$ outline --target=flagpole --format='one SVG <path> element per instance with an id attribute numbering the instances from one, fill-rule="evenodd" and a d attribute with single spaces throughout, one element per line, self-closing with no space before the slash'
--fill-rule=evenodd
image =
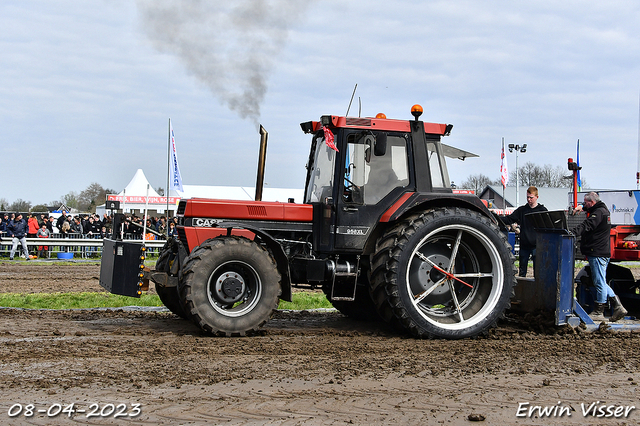
<path id="1" fill-rule="evenodd" d="M 170 160 L 171 138 L 171 121 L 169 117 L 168 137 L 168 141 L 167 162 L 167 183 L 165 196 L 167 201 L 166 206 L 166 210 L 167 222 L 168 224 L 169 214 L 169 192 L 170 170 Z"/>
<path id="2" fill-rule="evenodd" d="M 147 231 L 146 225 L 148 210 L 149 194 L 150 184 L 147 184 L 146 197 L 144 212 L 143 223 L 143 247 L 144 245 L 144 241 L 146 241 L 146 229 Z"/>
<path id="3" fill-rule="evenodd" d="M 501 161 L 501 181 L 503 188 L 502 194 L 503 202 L 503 207 L 506 215 L 506 205 L 505 190 L 509 179 L 508 172 L 507 161 L 505 151 L 505 146 L 504 137 L 502 137 Z"/>
<path id="4" fill-rule="evenodd" d="M 582 191 L 581 175 L 580 170 L 581 169 L 580 165 L 579 146 L 579 138 L 577 141 L 577 158 L 576 156 L 577 162 L 576 164 L 577 168 L 577 191 L 580 192 Z"/>
<path id="5" fill-rule="evenodd" d="M 178 163 L 177 154 L 175 144 L 175 138 L 171 122 L 169 122 L 170 130 L 170 158 L 169 163 L 171 179 L 168 179 L 168 192 L 172 189 L 178 192 L 183 192 L 182 180 Z"/>
<path id="6" fill-rule="evenodd" d="M 637 189 L 640 189 L 640 95 L 639 98 L 639 109 L 638 130 L 638 158 L 636 176 L 636 181 Z"/>
<path id="7" fill-rule="evenodd" d="M 123 202 L 122 206 L 123 218 L 126 218 L 126 211 L 125 213 L 126 205 L 126 187 L 123 191 Z M 120 238 L 121 240 L 124 239 L 124 221 L 125 223 L 124 219 L 123 222 L 121 224 L 120 234 Z"/>
<path id="8" fill-rule="evenodd" d="M 503 189 L 502 193 L 503 205 L 504 213 L 506 216 L 506 207 L 505 190 L 506 186 L 504 181 L 502 178 Z M 504 158 L 505 154 L 504 149 L 504 137 L 502 137 L 502 160 L 501 169 L 502 169 L 503 164 L 504 166 Z M 502 174 L 502 170 L 501 170 L 501 174 Z"/>

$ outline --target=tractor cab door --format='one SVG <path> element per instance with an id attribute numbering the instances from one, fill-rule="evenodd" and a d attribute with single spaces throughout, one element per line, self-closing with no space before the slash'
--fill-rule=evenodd
<path id="1" fill-rule="evenodd" d="M 313 223 L 312 242 L 314 251 L 321 252 L 333 252 L 333 235 L 335 227 L 335 201 L 337 189 L 334 183 L 336 179 L 336 163 L 339 152 L 329 143 L 325 142 L 324 132 L 319 132 L 314 136 L 307 168 L 307 185 L 305 191 L 305 203 L 313 205 Z"/>
<path id="2" fill-rule="evenodd" d="M 409 184 L 409 169 L 407 136 L 402 134 L 388 134 L 384 132 L 355 131 L 345 131 L 343 149 L 339 156 L 339 162 L 337 177 L 340 191 L 336 198 L 334 248 L 339 250 L 360 252 L 381 216 L 397 199 Z"/>

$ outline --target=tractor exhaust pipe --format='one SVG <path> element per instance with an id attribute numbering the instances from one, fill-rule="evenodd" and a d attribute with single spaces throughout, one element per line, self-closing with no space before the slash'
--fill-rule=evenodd
<path id="1" fill-rule="evenodd" d="M 265 168 L 267 143 L 268 133 L 264 127 L 260 124 L 260 129 L 259 131 L 261 136 L 260 141 L 260 145 L 258 163 L 257 177 L 255 197 L 255 201 L 262 201 L 262 195 L 263 189 Z"/>

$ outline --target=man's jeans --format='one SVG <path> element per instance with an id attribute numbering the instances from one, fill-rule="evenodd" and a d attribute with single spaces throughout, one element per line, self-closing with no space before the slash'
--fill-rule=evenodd
<path id="1" fill-rule="evenodd" d="M 587 256 L 591 271 L 592 280 L 596 290 L 596 303 L 606 303 L 608 298 L 616 295 L 606 282 L 606 270 L 610 259 L 606 257 L 599 257 Z"/>
<path id="2" fill-rule="evenodd" d="M 13 259 L 14 257 L 15 252 L 18 246 L 18 244 L 21 244 L 26 259 L 29 259 L 28 247 L 27 246 L 26 237 L 23 236 L 22 238 L 13 237 L 12 242 L 13 243 L 12 248 L 10 252 L 10 258 Z"/>
<path id="3" fill-rule="evenodd" d="M 522 245 L 519 249 L 519 277 L 526 277 L 528 265 L 529 258 L 532 257 L 534 271 L 535 273 L 535 267 L 536 247 L 522 247 Z"/>

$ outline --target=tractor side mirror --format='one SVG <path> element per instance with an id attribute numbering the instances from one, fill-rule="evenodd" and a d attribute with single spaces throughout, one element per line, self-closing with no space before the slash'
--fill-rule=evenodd
<path id="1" fill-rule="evenodd" d="M 374 142 L 374 155 L 377 156 L 383 156 L 386 154 L 387 144 L 387 134 L 383 132 L 376 134 L 376 136 Z"/>

